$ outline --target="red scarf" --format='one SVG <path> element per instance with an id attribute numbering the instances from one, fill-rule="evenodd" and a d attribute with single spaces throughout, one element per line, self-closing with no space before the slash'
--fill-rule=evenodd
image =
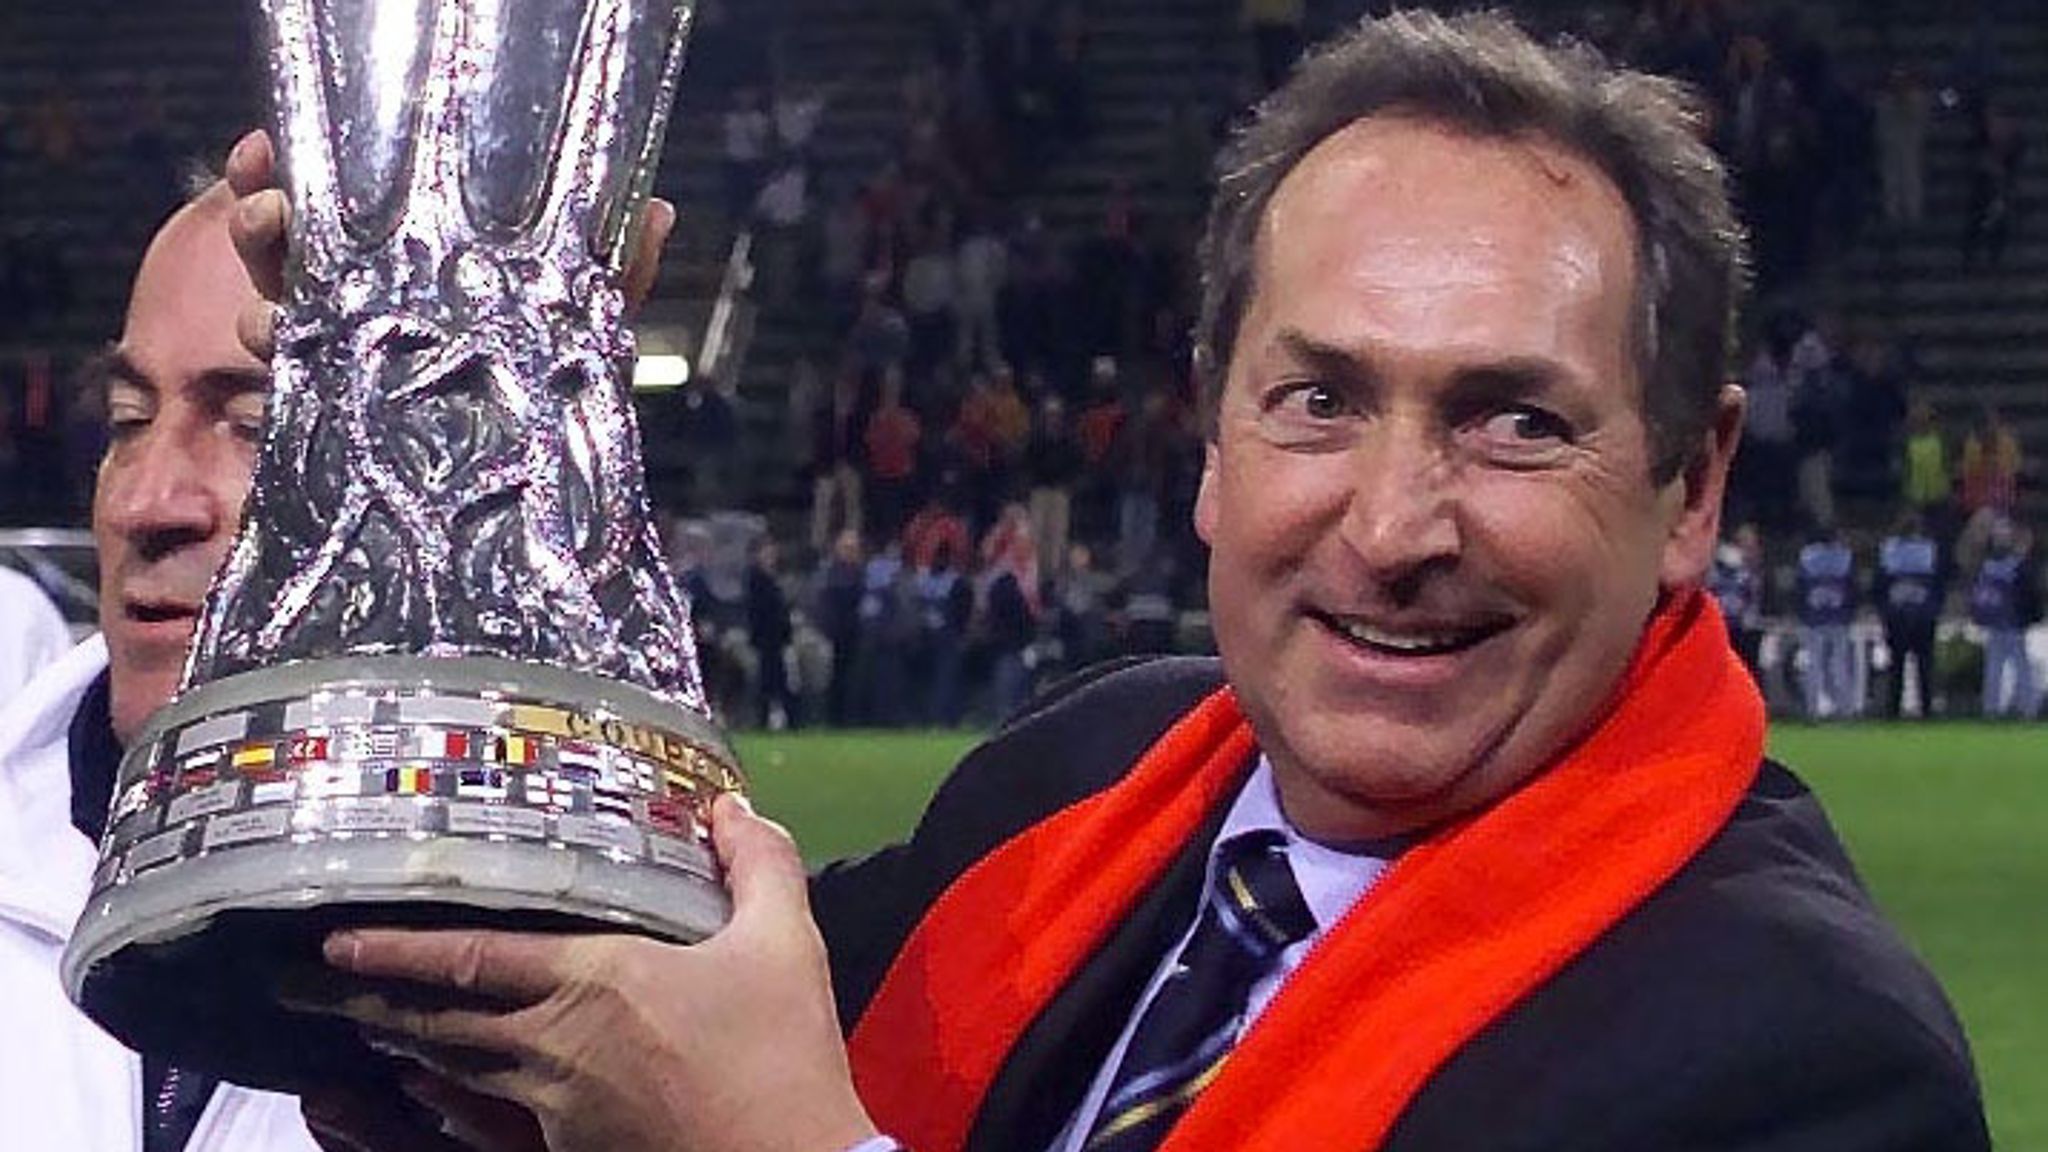
<path id="1" fill-rule="evenodd" d="M 1710 599 L 1695 591 L 1678 596 L 1653 617 L 1613 707 L 1597 727 L 1517 791 L 1485 810 L 1442 827 L 1410 850 L 1313 950 L 1167 1138 L 1161 1152 L 1242 1152 L 1377 1147 L 1420 1087 L 1468 1040 L 1563 967 L 1677 872 L 1725 823 L 1752 781 L 1763 752 L 1764 710 L 1753 683 L 1728 646 L 1724 624 Z M 849 1042 L 857 1088 L 878 1125 L 919 1152 L 957 1152 L 1012 1045 L 1215 810 L 1235 795 L 1256 744 L 1229 689 L 1211 695 L 1172 727 L 1118 784 L 1032 826 L 981 859 L 940 896 L 905 943 Z"/>

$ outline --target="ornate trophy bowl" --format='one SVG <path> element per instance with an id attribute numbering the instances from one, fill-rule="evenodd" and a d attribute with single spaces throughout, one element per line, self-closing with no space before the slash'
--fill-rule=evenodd
<path id="1" fill-rule="evenodd" d="M 124 1043 L 249 1085 L 283 1087 L 364 1076 L 374 1063 L 352 1029 L 282 1009 L 276 995 L 289 973 L 317 978 L 319 940 L 344 924 L 400 923 L 641 932 L 688 942 L 714 932 L 730 911 L 704 831 L 709 801 L 740 783 L 734 758 L 705 706 L 685 600 L 665 565 L 650 518 L 626 381 L 633 352 L 615 279 L 662 137 L 688 23 L 689 0 L 259 0 L 270 53 L 282 169 L 295 214 L 270 416 L 241 532 L 209 595 L 179 696 L 153 719 L 125 755 L 88 905 L 62 962 L 66 991 Z"/>

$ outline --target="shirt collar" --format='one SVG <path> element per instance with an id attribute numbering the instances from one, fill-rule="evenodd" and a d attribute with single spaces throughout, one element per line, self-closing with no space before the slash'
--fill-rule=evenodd
<path id="1" fill-rule="evenodd" d="M 1342 851 L 1305 838 L 1290 824 L 1281 808 L 1271 762 L 1264 754 L 1236 797 L 1210 850 L 1208 873 L 1213 886 L 1219 846 L 1242 834 L 1264 830 L 1276 831 L 1285 838 L 1289 864 L 1320 932 L 1328 930 L 1358 901 L 1388 867 L 1392 855 L 1380 855 L 1383 845 L 1360 851 Z"/>

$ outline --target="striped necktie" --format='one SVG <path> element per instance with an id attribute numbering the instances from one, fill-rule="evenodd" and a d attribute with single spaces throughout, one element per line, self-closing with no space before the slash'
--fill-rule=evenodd
<path id="1" fill-rule="evenodd" d="M 1316 927 L 1286 859 L 1284 838 L 1267 830 L 1233 838 L 1219 848 L 1216 877 L 1200 919 L 1176 969 L 1161 986 L 1139 1020 L 1084 1148 L 1086 1152 L 1142 1152 L 1155 1148 L 1178 1117 L 1219 1072 L 1242 1026 L 1252 988 L 1277 967 L 1286 948 L 1308 936 Z"/>

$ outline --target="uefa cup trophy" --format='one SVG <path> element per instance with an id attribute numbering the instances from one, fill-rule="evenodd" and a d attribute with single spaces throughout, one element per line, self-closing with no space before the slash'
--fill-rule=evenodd
<path id="1" fill-rule="evenodd" d="M 734 758 L 706 708 L 685 600 L 667 568 L 649 516 L 628 382 L 633 347 L 616 281 L 658 155 L 687 30 L 690 0 L 259 0 L 271 70 L 282 178 L 294 209 L 271 410 L 242 529 L 210 592 L 178 698 L 153 718 L 124 758 L 88 906 L 62 963 L 66 990 L 122 1041 L 249 1085 L 286 1087 L 348 1074 L 364 1056 L 352 1028 L 284 1011 L 274 997 L 285 969 L 314 969 L 324 933 L 354 923 L 628 930 L 689 942 L 715 931 L 730 911 L 703 829 L 710 800 L 740 785 Z"/>

